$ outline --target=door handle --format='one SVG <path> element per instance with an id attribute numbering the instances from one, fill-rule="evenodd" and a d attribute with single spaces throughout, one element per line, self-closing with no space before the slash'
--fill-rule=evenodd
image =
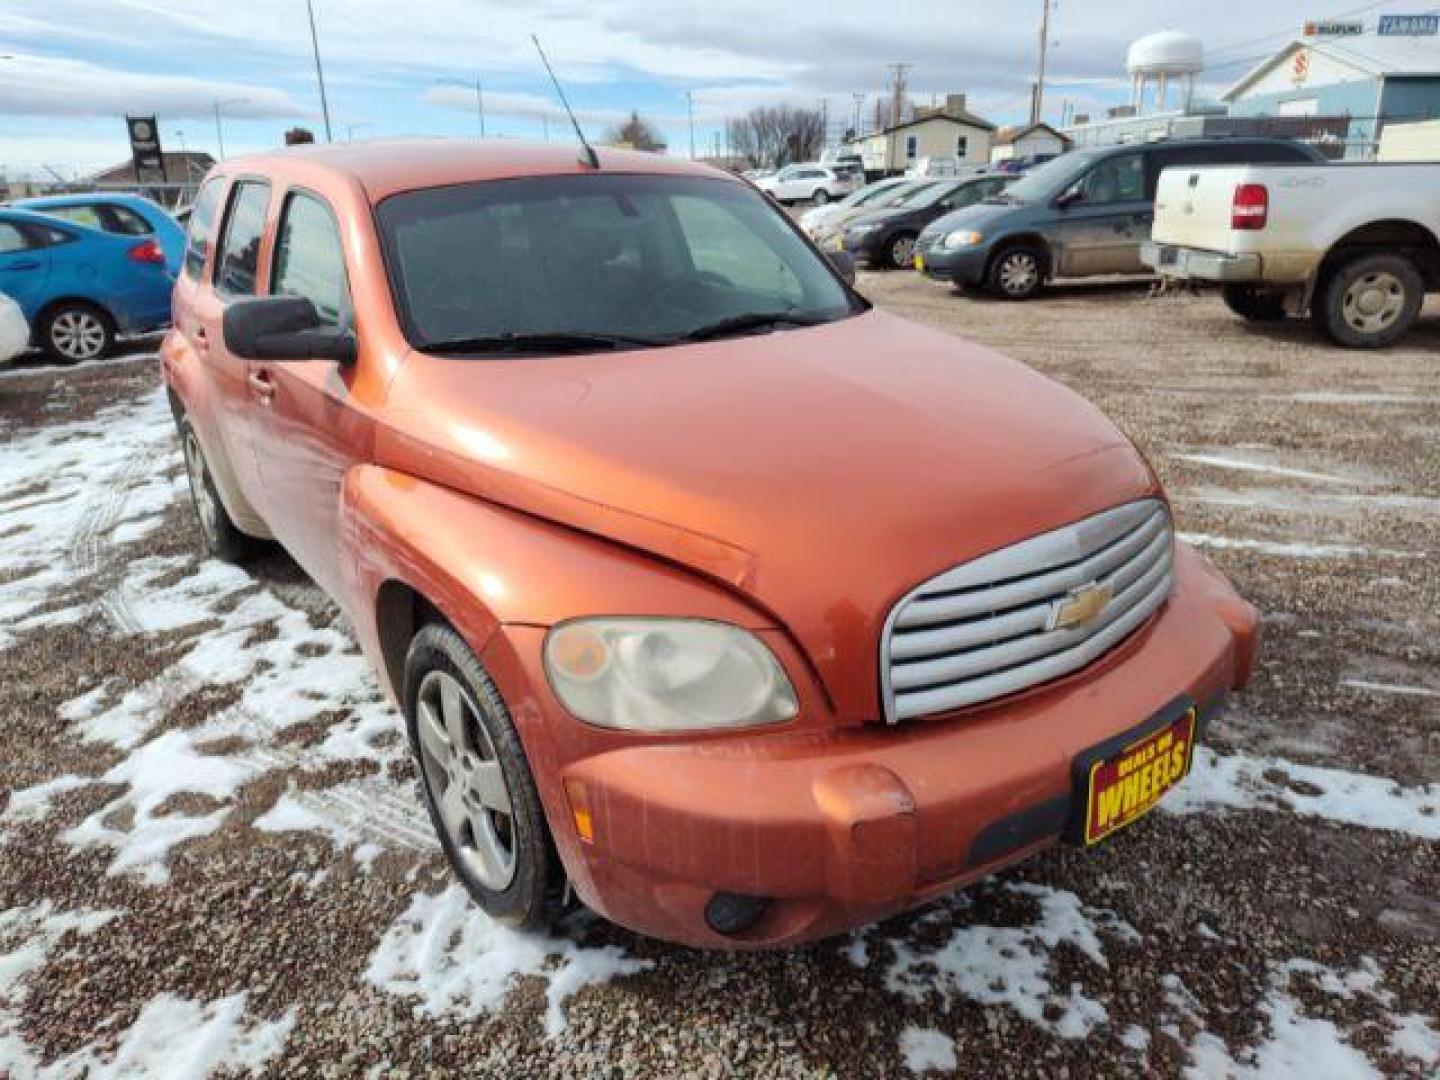
<path id="1" fill-rule="evenodd" d="M 276 389 L 275 385 L 267 373 L 262 370 L 249 372 L 247 380 L 258 400 L 263 404 L 269 404 L 273 399 Z"/>
<path id="2" fill-rule="evenodd" d="M 24 259 L 11 264 L 5 268 L 10 272 L 37 269 L 41 266 L 40 260 L 30 259 Z"/>

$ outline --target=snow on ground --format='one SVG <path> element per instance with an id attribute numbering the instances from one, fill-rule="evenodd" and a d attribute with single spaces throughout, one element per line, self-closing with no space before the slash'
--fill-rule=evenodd
<path id="1" fill-rule="evenodd" d="M 1204 746 L 1196 748 L 1190 776 L 1159 805 L 1171 813 L 1205 812 L 1217 809 L 1282 808 L 1296 814 L 1349 825 L 1395 831 L 1429 840 L 1440 840 L 1440 785 L 1408 788 L 1382 777 L 1239 753 L 1222 755 Z"/>
<path id="2" fill-rule="evenodd" d="M 1280 542 L 1257 539 L 1227 537 L 1193 532 L 1178 532 L 1178 538 L 1194 546 L 1216 549 L 1246 550 L 1269 556 L 1298 558 L 1346 558 L 1379 556 L 1393 558 L 1424 558 L 1426 553 L 1373 548 L 1357 545 L 1305 542 Z"/>
<path id="3" fill-rule="evenodd" d="M 1332 1020 L 1315 1013 L 1325 1005 L 1367 998 L 1383 1009 L 1393 1004 L 1393 996 L 1379 987 L 1384 975 L 1374 961 L 1364 957 L 1353 971 L 1336 971 L 1310 959 L 1299 958 L 1269 966 L 1268 992 L 1260 1007 L 1265 1026 L 1256 1032 L 1253 1044 L 1234 1053 L 1216 1035 L 1201 1029 L 1189 1045 L 1190 1067 L 1187 1073 L 1198 1080 L 1225 1076 L 1244 1080 L 1366 1080 L 1383 1075 Z M 1440 1063 L 1440 1035 L 1425 1017 L 1411 1014 L 1396 1019 L 1386 1036 L 1391 1050 L 1411 1068 L 1432 1072 Z M 1183 1007 L 1196 1022 L 1198 1004 L 1191 999 Z"/>
<path id="4" fill-rule="evenodd" d="M 1229 454 L 1211 453 L 1173 453 L 1172 458 L 1190 463 L 1214 468 L 1264 474 L 1287 479 L 1330 484 L 1363 485 L 1365 481 L 1348 477 L 1233 456 Z"/>
<path id="5" fill-rule="evenodd" d="M 628 958 L 616 947 L 585 948 L 568 939 L 518 932 L 505 928 L 478 910 L 460 885 L 451 885 L 436 896 L 417 895 L 408 909 L 385 934 L 369 963 L 366 980 L 389 993 L 418 998 L 418 1007 L 431 1017 L 451 1013 L 467 1019 L 500 1006 L 517 976 L 535 976 L 547 979 L 545 1028 L 552 1038 L 565 1029 L 563 1001 L 585 986 L 650 968 L 650 962 Z"/>
<path id="6" fill-rule="evenodd" d="M 951 1037 L 937 1030 L 908 1024 L 901 1032 L 899 1038 L 899 1047 L 906 1066 L 912 1073 L 920 1074 L 928 1070 L 936 1070 L 942 1072 L 954 1072 L 958 1066 L 955 1044 Z"/>
<path id="7" fill-rule="evenodd" d="M 1061 943 L 1068 943 L 1101 969 L 1109 969 L 1101 935 L 1129 941 L 1139 939 L 1136 930 L 1107 910 L 1088 907 L 1075 893 L 1027 883 L 1006 883 L 1000 887 L 1013 895 L 1028 898 L 1038 907 L 1038 918 L 1024 926 L 959 925 L 936 947 L 920 946 L 904 939 L 890 942 L 895 954 L 886 976 L 887 988 L 919 1004 L 939 993 L 944 1010 L 957 995 L 979 1004 L 1007 1006 L 1025 1019 L 1063 1038 L 1082 1039 L 1106 1020 L 1106 1008 L 1076 985 L 1056 986 L 1051 977 L 1053 955 Z M 961 894 L 921 917 L 927 925 L 941 924 L 968 910 L 970 894 Z"/>
<path id="8" fill-rule="evenodd" d="M 174 428 L 163 393 L 158 391 L 104 409 L 91 419 L 35 428 L 6 443 L 0 462 L 0 649 L 32 627 L 75 621 L 85 613 L 72 608 L 46 609 L 52 597 L 63 595 L 77 575 L 98 568 L 98 553 L 110 539 L 105 535 L 120 526 L 132 533 L 153 527 L 174 499 L 176 483 L 173 471 L 156 465 L 175 456 Z"/>

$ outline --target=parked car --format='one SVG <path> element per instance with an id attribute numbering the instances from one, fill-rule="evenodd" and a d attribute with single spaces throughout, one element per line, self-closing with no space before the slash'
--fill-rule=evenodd
<path id="1" fill-rule="evenodd" d="M 30 330 L 24 314 L 18 303 L 6 294 L 0 292 L 0 365 L 6 364 L 27 350 L 30 343 Z"/>
<path id="2" fill-rule="evenodd" d="M 780 203 L 809 202 L 817 207 L 844 197 L 857 187 L 858 179 L 851 173 L 841 173 L 831 168 L 812 163 L 787 166 L 772 176 L 756 180 L 757 187 Z"/>
<path id="3" fill-rule="evenodd" d="M 844 248 L 839 238 L 845 227 L 851 220 L 876 210 L 890 207 L 942 182 L 937 180 L 910 180 L 903 177 L 897 177 L 880 183 L 899 182 L 873 200 L 853 206 L 846 206 L 843 199 L 841 203 L 815 209 L 823 211 L 835 207 L 839 208 L 833 217 L 822 219 L 811 234 L 812 240 L 824 250 L 833 252 Z"/>
<path id="4" fill-rule="evenodd" d="M 966 178 L 945 180 L 918 187 L 891 204 L 875 210 L 861 213 L 847 220 L 839 233 L 828 240 L 829 249 L 846 251 L 858 261 L 878 269 L 909 269 L 913 263 L 916 238 L 929 223 L 949 213 L 974 204 L 1003 190 L 1010 178 L 994 175 L 979 175 Z"/>
<path id="5" fill-rule="evenodd" d="M 18 302 L 31 326 L 36 343 L 56 362 L 71 363 L 103 357 L 112 349 L 117 333 L 137 333 L 162 327 L 170 321 L 170 294 L 174 280 L 167 268 L 165 256 L 155 237 L 119 236 L 29 210 L 0 209 L 0 289 Z"/>
<path id="6" fill-rule="evenodd" d="M 47 196 L 18 200 L 11 205 L 61 218 L 79 225 L 126 237 L 153 237 L 164 252 L 167 266 L 172 276 L 178 274 L 184 247 L 185 234 L 182 225 L 163 208 L 149 199 L 135 195 L 104 192 Z"/>
<path id="7" fill-rule="evenodd" d="M 1002 298 L 1031 299 L 1051 278 L 1146 273 L 1139 251 L 1150 234 L 1155 189 L 1160 172 L 1168 166 L 1254 162 L 1296 164 L 1317 163 L 1325 160 L 1314 148 L 1291 141 L 1271 139 L 1230 139 L 1159 142 L 1069 152 L 1028 172 L 999 195 L 932 223 L 920 236 L 916 249 L 926 276 L 970 286 L 983 286 Z"/>
<path id="8" fill-rule="evenodd" d="M 1038 153 L 1006 159 L 997 163 L 994 167 L 997 171 L 1018 175 L 1056 158 L 1058 155 L 1050 153 Z"/>
<path id="9" fill-rule="evenodd" d="M 1157 477 L 1131 442 L 1086 401 L 1022 364 L 871 307 L 765 197 L 716 169 L 651 154 L 599 149 L 598 168 L 579 170 L 571 147 L 419 141 L 322 148 L 229 159 L 213 169 L 200 194 L 162 360 L 203 536 L 216 556 L 243 559 L 256 537 L 274 536 L 340 605 L 406 722 L 423 796 L 454 872 L 484 910 L 509 925 L 543 926 L 570 894 L 624 926 L 697 946 L 759 949 L 823 936 L 917 905 L 1066 838 L 1093 844 L 1139 816 L 1177 783 L 1225 696 L 1249 679 L 1258 616 L 1175 532 Z"/>
<path id="10" fill-rule="evenodd" d="M 1246 320 L 1270 321 L 1307 313 L 1318 330 L 1337 344 L 1360 348 L 1387 346 L 1403 338 L 1418 317 L 1426 292 L 1440 291 L 1440 164 L 1335 164 L 1318 167 L 1254 166 L 1167 169 L 1160 179 L 1152 241 L 1144 246 L 1142 261 L 1166 277 L 1219 282 L 1227 305 Z"/>
<path id="11" fill-rule="evenodd" d="M 884 179 L 858 189 L 837 202 L 811 208 L 803 212 L 798 219 L 802 230 L 813 239 L 821 233 L 828 224 L 861 207 L 873 208 L 888 196 L 912 183 L 902 177 Z"/>

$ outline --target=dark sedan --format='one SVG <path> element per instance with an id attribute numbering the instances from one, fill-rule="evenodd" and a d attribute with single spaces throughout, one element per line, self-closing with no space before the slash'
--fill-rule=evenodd
<path id="1" fill-rule="evenodd" d="M 926 225 L 948 213 L 974 204 L 1001 191 L 1012 178 L 994 174 L 980 174 L 930 184 L 881 209 L 862 214 L 846 222 L 843 231 L 828 241 L 829 249 L 848 251 L 856 260 L 874 268 L 909 268 L 912 264 L 916 238 Z"/>

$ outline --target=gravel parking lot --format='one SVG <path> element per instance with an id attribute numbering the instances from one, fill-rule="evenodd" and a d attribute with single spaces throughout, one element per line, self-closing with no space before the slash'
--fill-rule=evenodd
<path id="1" fill-rule="evenodd" d="M 329 602 L 278 552 L 245 572 L 202 560 L 153 355 L 143 351 L 88 370 L 13 369 L 0 382 L 0 1076 L 229 1072 L 346 1076 L 370 1069 L 505 1076 L 887 1076 L 932 1070 L 970 1076 L 1180 1075 L 1432 1076 L 1440 1066 L 1440 330 L 1439 303 L 1401 348 L 1371 355 L 1322 347 L 1305 324 L 1245 327 L 1213 295 L 1152 298 L 1128 283 L 1064 288 L 1025 306 L 967 297 L 909 274 L 862 275 L 861 289 L 880 304 L 1016 356 L 1089 396 L 1135 438 L 1170 487 L 1180 528 L 1264 611 L 1263 664 L 1170 804 L 1091 853 L 1063 848 L 909 916 L 799 951 L 739 956 L 699 953 L 640 938 L 580 912 L 552 939 L 519 936 L 490 924 L 451 883 L 420 804 L 398 725 Z"/>

